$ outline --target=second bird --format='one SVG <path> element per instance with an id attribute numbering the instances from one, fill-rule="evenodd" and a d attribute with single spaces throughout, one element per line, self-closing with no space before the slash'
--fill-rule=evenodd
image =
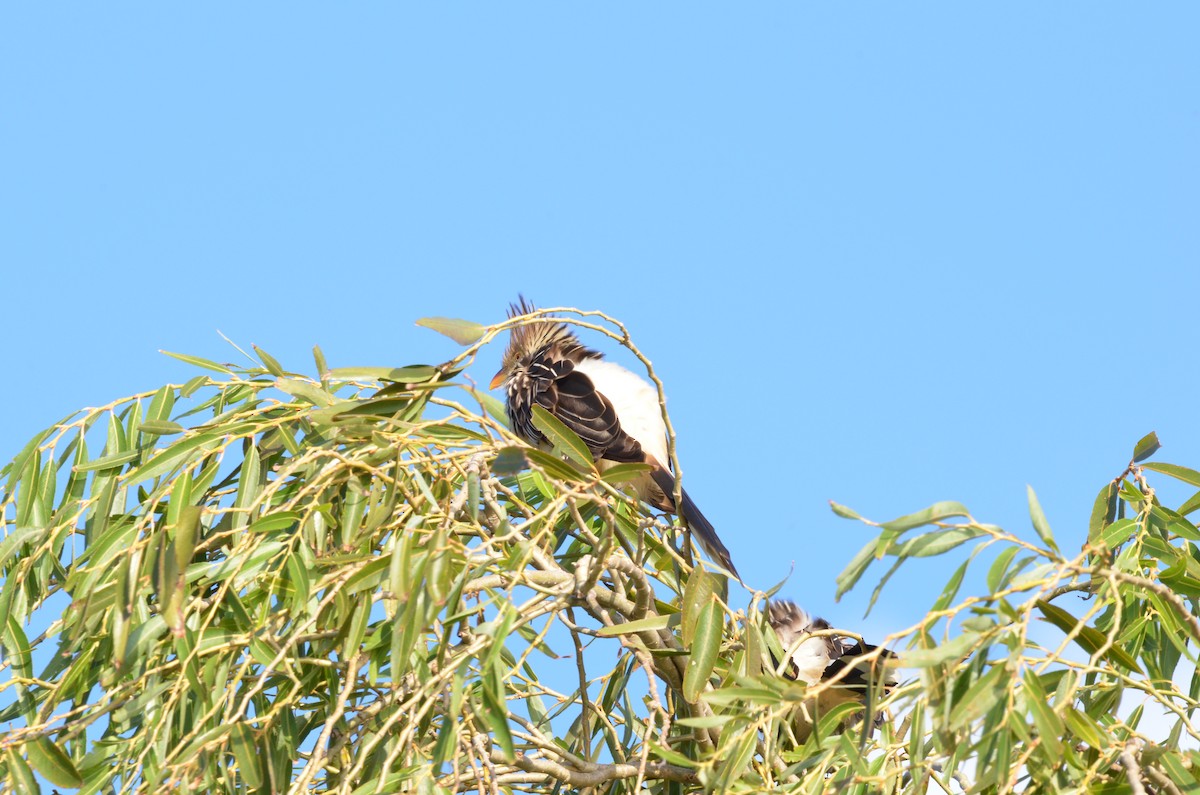
<path id="1" fill-rule="evenodd" d="M 639 497 L 660 510 L 676 512 L 674 500 L 675 479 L 669 467 L 667 434 L 656 389 L 644 379 L 619 365 L 604 360 L 600 353 L 585 347 L 565 324 L 546 320 L 512 328 L 510 342 L 502 357 L 502 368 L 491 381 L 491 388 L 505 387 L 507 413 L 515 433 L 533 445 L 543 445 L 547 442 L 532 420 L 532 407 L 539 404 L 579 436 L 600 466 L 634 462 L 649 464 L 651 472 L 633 484 Z M 700 546 L 725 569 L 738 576 L 729 554 L 712 525 L 683 490 L 681 512 Z M 510 306 L 509 318 L 535 312 L 535 307 L 524 299 Z"/>

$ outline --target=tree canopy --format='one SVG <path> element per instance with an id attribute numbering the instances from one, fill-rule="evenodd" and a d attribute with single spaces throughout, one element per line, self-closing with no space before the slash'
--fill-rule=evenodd
<path id="1" fill-rule="evenodd" d="M 797 738 L 793 722 L 815 690 L 787 677 L 780 644 L 763 619 L 770 590 L 737 600 L 723 574 L 694 559 L 683 529 L 620 490 L 643 464 L 598 470 L 582 442 L 545 413 L 534 419 L 555 450 L 531 449 L 507 431 L 502 406 L 464 377 L 477 351 L 520 319 L 491 326 L 431 317 L 420 322 L 463 343 L 463 354 L 437 366 L 331 368 L 314 348 L 315 377 L 302 375 L 258 349 L 238 366 L 172 353 L 202 371 L 190 380 L 80 411 L 40 432 L 4 468 L 0 646 L 4 652 L 0 685 L 0 782 L 7 792 L 38 792 L 43 784 L 86 792 L 424 792 L 890 792 L 1187 792 L 1200 790 L 1194 711 L 1200 702 L 1195 664 L 1200 635 L 1200 532 L 1187 517 L 1200 506 L 1200 493 L 1172 508 L 1161 503 L 1154 486 L 1163 477 L 1200 488 L 1197 470 L 1149 460 L 1159 443 L 1149 434 L 1099 491 L 1082 550 L 1061 549 L 1030 489 L 1031 530 L 1016 532 L 975 520 L 959 503 L 946 502 L 879 524 L 835 504 L 836 515 L 872 525 L 875 535 L 838 577 L 838 596 L 857 586 L 876 560 L 890 565 L 873 590 L 872 605 L 905 561 L 943 555 L 952 574 L 925 617 L 881 640 L 900 655 L 899 686 L 868 710 L 850 704 L 820 715 L 816 732 Z M 568 311 L 564 320 L 630 348 L 661 384 L 620 323 L 602 314 Z"/>

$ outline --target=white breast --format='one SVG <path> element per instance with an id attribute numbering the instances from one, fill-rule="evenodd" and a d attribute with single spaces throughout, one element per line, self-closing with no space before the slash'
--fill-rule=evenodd
<path id="1" fill-rule="evenodd" d="M 588 376 L 597 390 L 607 398 L 613 406 L 623 430 L 639 442 L 647 453 L 651 454 L 664 466 L 669 466 L 666 427 L 662 417 L 657 391 L 648 381 L 617 364 L 600 359 L 587 359 L 575 365 L 576 370 Z"/>
<path id="2" fill-rule="evenodd" d="M 796 667 L 795 675 L 798 680 L 810 685 L 820 681 L 831 661 L 826 637 L 813 637 L 801 642 L 792 655 L 792 661 Z"/>

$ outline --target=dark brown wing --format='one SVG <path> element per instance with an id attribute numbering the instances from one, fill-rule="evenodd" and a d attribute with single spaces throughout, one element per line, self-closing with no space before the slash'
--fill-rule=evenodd
<path id="1" fill-rule="evenodd" d="M 575 370 L 573 362 L 558 352 L 555 346 L 549 346 L 537 352 L 521 370 L 510 379 L 507 400 L 508 414 L 515 430 L 525 439 L 536 444 L 546 441 L 532 421 L 532 405 L 540 405 L 580 437 L 595 458 L 623 462 L 641 462 L 645 458 L 640 444 L 622 429 L 615 410 L 605 396 L 596 391 L 592 382 L 586 375 Z"/>

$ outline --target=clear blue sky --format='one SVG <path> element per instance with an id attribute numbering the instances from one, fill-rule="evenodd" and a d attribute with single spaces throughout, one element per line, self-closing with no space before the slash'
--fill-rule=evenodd
<path id="1" fill-rule="evenodd" d="M 718 527 L 748 580 L 765 587 L 797 568 L 786 593 L 846 625 L 858 619 L 869 588 L 835 606 L 832 579 L 869 535 L 828 511 L 830 497 L 882 521 L 943 498 L 964 501 L 980 518 L 1026 531 L 1024 484 L 1033 483 L 1065 548 L 1079 545 L 1095 491 L 1121 469 L 1138 437 L 1157 429 L 1166 461 L 1200 466 L 1197 300 L 1200 276 L 1200 6 L 1193 3 L 787 4 L 388 4 L 19 5 L 8 8 L 0 34 L 0 213 L 8 387 L 0 396 L 0 451 L 7 460 L 29 435 L 73 409 L 196 374 L 157 348 L 228 360 L 236 356 L 216 332 L 265 348 L 290 367 L 310 369 L 310 346 L 320 343 L 333 365 L 397 365 L 448 358 L 457 347 L 412 322 L 424 314 L 496 321 L 519 290 L 541 304 L 601 309 L 625 320 L 666 381 L 689 490 Z M 934 560 L 899 580 L 871 627 L 892 629 L 921 615 L 949 569 Z M 471 375 L 486 383 L 499 355 L 491 350 Z"/>

